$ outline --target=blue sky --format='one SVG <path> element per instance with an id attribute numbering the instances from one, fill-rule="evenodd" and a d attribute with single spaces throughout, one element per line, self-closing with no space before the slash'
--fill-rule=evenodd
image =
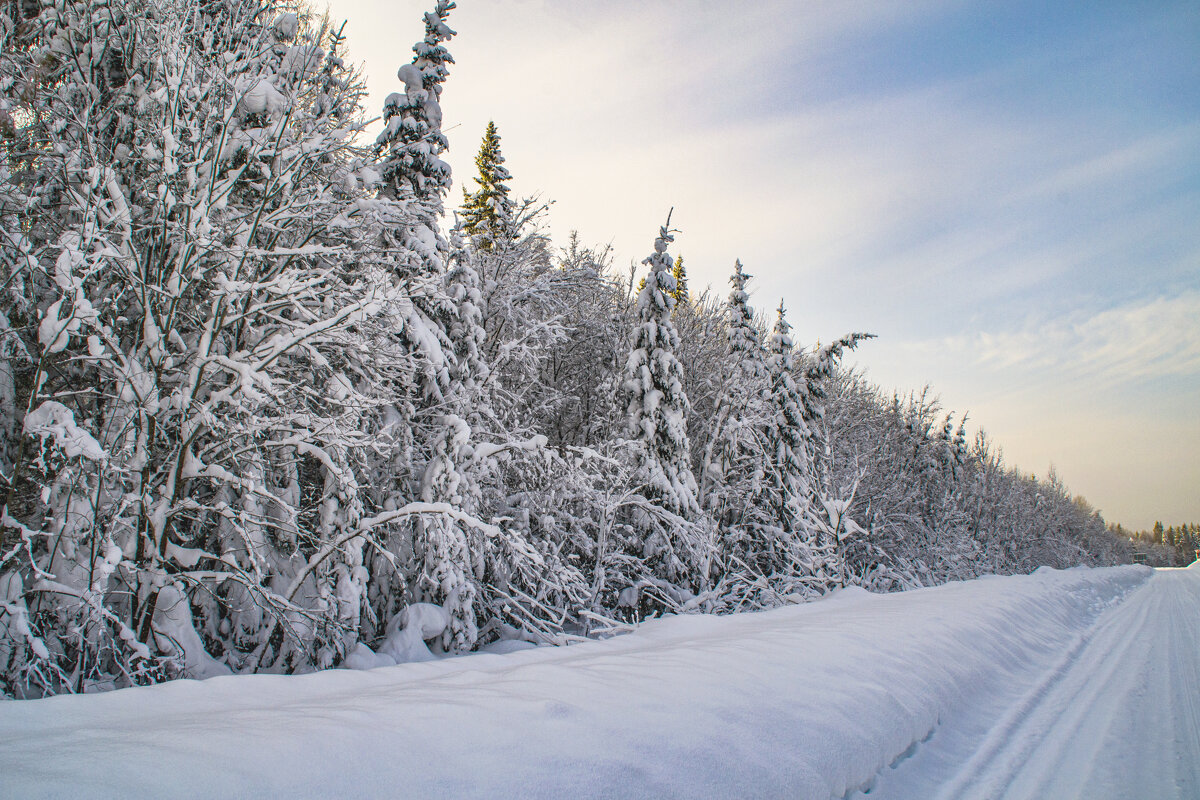
<path id="1" fill-rule="evenodd" d="M 966 411 L 1003 447 L 1007 462 L 1041 475 L 1053 464 L 1070 489 L 1127 527 L 1200 520 L 1200 7 L 1193 3 L 798 2 L 765 0 L 751 4 L 675 0 L 461 0 L 453 16 L 455 66 L 442 98 L 456 176 L 467 182 L 485 122 L 496 120 L 517 191 L 555 201 L 548 222 L 558 241 L 577 228 L 586 242 L 612 242 L 620 265 L 642 259 L 669 207 L 693 284 L 724 294 L 735 257 L 756 277 L 752 302 L 765 311 L 784 298 L 803 343 L 857 329 L 880 334 L 855 359 L 872 381 L 905 392 L 931 383 L 947 408 Z M 410 58 L 426 4 L 403 0 L 333 0 L 332 14 L 349 19 L 351 57 L 365 65 L 374 107 L 396 87 L 395 69 Z"/>

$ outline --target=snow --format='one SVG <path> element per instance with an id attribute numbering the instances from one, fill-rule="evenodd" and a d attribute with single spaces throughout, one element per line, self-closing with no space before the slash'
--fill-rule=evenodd
<path id="1" fill-rule="evenodd" d="M 74 316 L 68 315 L 65 319 L 59 318 L 60 310 L 66 298 L 61 298 L 46 309 L 39 327 L 39 342 L 45 349 L 47 354 L 59 353 L 66 348 L 70 341 L 70 334 L 76 332 L 79 327 L 79 322 Z"/>
<path id="2" fill-rule="evenodd" d="M 272 26 L 279 39 L 285 41 L 289 41 L 295 37 L 299 28 L 299 20 L 297 14 L 290 12 L 286 12 L 279 15 L 274 22 Z"/>
<path id="3" fill-rule="evenodd" d="M 431 661 L 437 659 L 425 642 L 441 635 L 450 623 L 449 614 L 439 606 L 426 603 L 415 603 L 393 619 L 385 638 L 375 652 L 362 643 L 358 643 L 341 666 L 347 669 L 371 669 L 399 664 Z"/>
<path id="4" fill-rule="evenodd" d="M 167 585 L 160 590 L 155 609 L 154 631 L 159 648 L 166 652 L 177 650 L 182 652 L 182 660 L 190 674 L 205 678 L 231 674 L 231 669 L 212 658 L 205 650 L 199 635 L 193 626 L 191 612 L 187 598 L 175 585 Z"/>
<path id="5" fill-rule="evenodd" d="M 319 68 L 325 56 L 324 50 L 314 45 L 301 45 L 290 47 L 281 60 L 278 73 L 291 79 L 296 80 L 306 78 Z"/>
<path id="6" fill-rule="evenodd" d="M 680 616 L 647 623 L 631 634 L 562 648 L 541 647 L 356 671 L 329 671 L 296 677 L 247 676 L 0 704 L 0 796 L 246 796 L 663 797 L 851 797 L 869 788 L 869 797 L 1195 797 L 1200 791 L 1200 679 L 1198 667 L 1200 568 L 1181 570 L 1115 567 L 992 577 L 891 595 L 846 589 L 816 603 L 724 617 Z M 406 628 L 424 637 L 443 620 L 433 606 L 413 612 Z"/>
<path id="7" fill-rule="evenodd" d="M 283 113 L 288 107 L 288 100 L 269 80 L 258 80 L 244 92 L 238 103 L 238 107 L 242 115 L 259 114 L 278 115 Z"/>
<path id="8" fill-rule="evenodd" d="M 406 88 L 406 93 L 409 97 L 409 102 L 415 104 L 424 99 L 424 77 L 419 68 L 410 63 L 402 65 L 398 70 L 397 75 L 398 79 L 404 83 Z"/>
<path id="9" fill-rule="evenodd" d="M 82 456 L 93 461 L 102 461 L 106 459 L 105 451 L 94 437 L 76 424 L 73 412 L 61 403 L 47 400 L 43 402 L 38 408 L 26 415 L 23 428 L 26 434 L 37 436 L 44 440 L 50 438 L 60 447 L 66 457 Z"/>

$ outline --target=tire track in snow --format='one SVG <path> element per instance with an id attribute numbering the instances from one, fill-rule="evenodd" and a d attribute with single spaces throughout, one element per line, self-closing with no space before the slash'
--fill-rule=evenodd
<path id="1" fill-rule="evenodd" d="M 1200 624 L 1182 627 L 1181 641 L 1173 650 L 1174 661 L 1171 668 L 1183 684 L 1175 695 L 1185 701 L 1175 707 L 1175 723 L 1176 735 L 1179 745 L 1176 755 L 1177 785 L 1181 792 L 1188 791 L 1200 796 L 1200 669 L 1196 662 L 1200 657 Z M 1182 620 L 1196 620 L 1200 613 L 1200 587 L 1192 593 L 1189 603 L 1183 593 L 1174 596 L 1174 618 Z"/>
<path id="2" fill-rule="evenodd" d="M 1047 606 L 1042 626 L 1036 623 L 1036 617 L 1022 615 L 1012 618 L 1005 645 L 991 655 L 997 660 L 977 665 L 972 688 L 956 706 L 942 709 L 934 726 L 859 787 L 844 794 L 843 800 L 872 797 L 926 800 L 935 797 L 957 798 L 962 776 L 977 773 L 980 765 L 997 756 L 1006 739 L 1004 731 L 1011 731 L 1044 698 L 1078 658 L 1103 620 L 1118 610 L 1147 584 L 1154 571 L 1148 569 L 1141 582 L 1118 590 L 1077 587 L 1071 591 L 1094 592 L 1088 603 L 1072 608 Z M 963 764 L 976 765 L 968 771 Z"/>
<path id="3" fill-rule="evenodd" d="M 1190 798 L 1200 796 L 1200 656 L 1196 648 L 1200 626 L 1200 569 L 1161 571 L 1114 609 L 1104 614 L 1064 659 L 993 728 L 978 751 L 938 793 L 940 798 L 1123 798 L 1127 797 Z"/>

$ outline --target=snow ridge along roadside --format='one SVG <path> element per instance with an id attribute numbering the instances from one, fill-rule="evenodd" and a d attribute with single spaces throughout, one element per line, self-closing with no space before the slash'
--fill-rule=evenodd
<path id="1" fill-rule="evenodd" d="M 359 672 L 333 671 L 298 677 L 225 677 L 88 696 L 0 704 L 0 796 L 169 796 L 743 797 L 837 798 L 872 786 L 899 759 L 953 776 L 952 768 L 926 755 L 970 740 L 946 735 L 947 730 L 984 726 L 979 709 L 999 710 L 999 699 L 1025 693 L 1047 674 L 1070 669 L 1064 654 L 1087 652 L 1091 627 L 1154 573 L 1144 566 L 1040 571 L 1028 576 L 986 578 L 889 596 L 848 589 L 818 603 L 726 617 L 677 617 L 649 623 L 631 635 L 569 647 L 475 656 Z"/>

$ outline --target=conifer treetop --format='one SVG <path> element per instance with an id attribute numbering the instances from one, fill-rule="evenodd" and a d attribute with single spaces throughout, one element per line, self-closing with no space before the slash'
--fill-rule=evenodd
<path id="1" fill-rule="evenodd" d="M 686 303 L 689 299 L 689 292 L 683 256 L 677 256 L 673 270 L 673 275 L 676 285 L 674 296 L 679 303 Z"/>
<path id="2" fill-rule="evenodd" d="M 777 317 L 769 343 L 769 349 L 772 354 L 787 354 L 789 361 L 793 342 L 790 336 L 792 325 L 787 321 L 784 301 L 782 299 L 777 309 Z"/>
<path id="3" fill-rule="evenodd" d="M 466 234 L 478 238 L 479 249 L 492 250 L 501 239 L 513 237 L 512 222 L 513 206 L 509 196 L 510 190 L 506 183 L 512 176 L 504 166 L 505 160 L 501 151 L 501 141 L 494 121 L 489 121 L 475 162 L 478 172 L 474 180 L 478 187 L 475 192 L 468 192 L 464 187 L 463 229 Z"/>
<path id="4" fill-rule="evenodd" d="M 671 296 L 675 299 L 677 306 L 688 301 L 690 295 L 688 289 L 686 273 L 683 257 L 679 256 L 675 261 L 671 273 L 675 281 L 675 289 L 671 292 Z M 646 279 L 644 276 L 639 282 L 637 288 L 637 293 L 640 295 L 646 284 Z"/>
<path id="5" fill-rule="evenodd" d="M 442 85 L 448 76 L 448 64 L 455 63 L 444 44 L 456 34 L 446 23 L 449 12 L 456 7 L 454 2 L 439 0 L 434 10 L 424 15 L 425 37 L 413 46 L 415 56 L 413 61 L 400 67 L 396 75 L 405 85 L 405 92 L 394 92 L 386 98 L 384 106 L 385 127 L 376 139 L 376 151 L 383 159 L 384 194 L 395 198 L 410 197 L 430 204 L 430 214 L 437 217 L 441 212 L 441 197 L 451 184 L 450 167 L 440 157 L 448 148 L 448 141 L 441 129 L 442 111 L 439 103 Z"/>
<path id="6" fill-rule="evenodd" d="M 728 308 L 729 336 L 729 355 L 737 360 L 736 368 L 748 382 L 752 383 L 758 379 L 763 377 L 765 373 L 758 330 L 753 321 L 753 313 L 748 304 L 749 296 L 746 290 L 746 284 L 751 276 L 745 272 L 741 261 L 737 260 L 730 281 L 733 286 L 730 296 Z"/>

